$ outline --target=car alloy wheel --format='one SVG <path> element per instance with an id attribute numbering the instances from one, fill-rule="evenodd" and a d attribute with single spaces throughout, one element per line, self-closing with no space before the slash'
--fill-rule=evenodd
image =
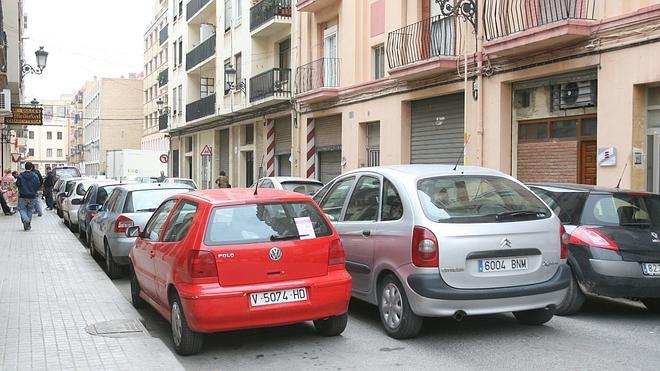
<path id="1" fill-rule="evenodd" d="M 397 287 L 394 283 L 390 282 L 383 288 L 381 302 L 381 310 L 385 324 L 392 329 L 398 328 L 401 322 L 403 311 L 402 297 Z"/>
<path id="2" fill-rule="evenodd" d="M 172 318 L 171 322 L 173 341 L 177 347 L 181 345 L 182 329 L 182 325 L 181 310 L 179 306 L 178 302 L 175 301 L 172 305 Z"/>
<path id="3" fill-rule="evenodd" d="M 386 332 L 391 337 L 397 339 L 403 339 L 415 337 L 419 332 L 423 324 L 423 318 L 415 314 L 412 310 L 409 304 L 403 287 L 397 278 L 393 274 L 388 274 L 379 283 L 379 291 L 378 304 L 381 321 Z"/>
<path id="4" fill-rule="evenodd" d="M 194 331 L 188 327 L 185 314 L 178 295 L 174 294 L 170 300 L 171 316 L 170 320 L 171 324 L 172 335 L 175 351 L 181 355 L 190 355 L 198 353 L 202 348 L 204 339 L 204 335 Z"/>

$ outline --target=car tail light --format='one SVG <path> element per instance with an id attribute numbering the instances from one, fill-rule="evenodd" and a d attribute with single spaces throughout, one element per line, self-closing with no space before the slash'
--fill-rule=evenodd
<path id="1" fill-rule="evenodd" d="M 328 265 L 345 265 L 346 260 L 345 251 L 339 237 L 331 242 L 328 252 Z"/>
<path id="2" fill-rule="evenodd" d="M 620 250 L 616 243 L 606 236 L 596 228 L 588 227 L 577 227 L 569 236 L 568 243 L 580 245 L 584 245 L 616 251 Z"/>
<path id="3" fill-rule="evenodd" d="M 134 224 L 133 220 L 123 215 L 120 215 L 117 219 L 115 223 L 115 232 L 118 233 L 125 233 L 128 228 L 134 226 Z"/>
<path id="4" fill-rule="evenodd" d="M 188 263 L 188 270 L 191 278 L 217 278 L 217 266 L 213 252 L 201 250 L 194 250 L 190 252 Z"/>
<path id="5" fill-rule="evenodd" d="M 568 235 L 563 225 L 560 224 L 560 238 L 561 254 L 560 258 L 563 259 L 567 259 L 569 254 L 568 247 L 569 236 Z"/>
<path id="6" fill-rule="evenodd" d="M 422 227 L 416 226 L 413 231 L 412 242 L 412 256 L 413 264 L 418 267 L 437 267 L 439 263 L 438 252 L 438 243 L 435 235 L 429 230 Z"/>

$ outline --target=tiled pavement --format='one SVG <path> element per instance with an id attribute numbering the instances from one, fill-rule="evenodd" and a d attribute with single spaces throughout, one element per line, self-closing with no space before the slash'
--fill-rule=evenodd
<path id="1" fill-rule="evenodd" d="M 183 368 L 162 341 L 149 335 L 146 331 L 120 334 L 116 337 L 90 335 L 86 329 L 99 322 L 117 320 L 134 324 L 140 317 L 139 313 L 131 306 L 112 283 L 82 245 L 54 213 L 46 211 L 43 217 L 34 217 L 31 231 L 24 232 L 18 216 L 0 216 L 0 370 L 76 369 L 81 370 L 94 369 L 119 370 L 140 369 L 177 370 Z"/>

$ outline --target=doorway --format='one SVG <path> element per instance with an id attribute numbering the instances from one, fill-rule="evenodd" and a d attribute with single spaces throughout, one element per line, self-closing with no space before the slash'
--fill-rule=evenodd
<path id="1" fill-rule="evenodd" d="M 580 142 L 579 177 L 578 183 L 582 184 L 589 184 L 594 185 L 596 184 L 597 162 L 597 145 L 595 140 L 588 141 L 584 141 Z"/>

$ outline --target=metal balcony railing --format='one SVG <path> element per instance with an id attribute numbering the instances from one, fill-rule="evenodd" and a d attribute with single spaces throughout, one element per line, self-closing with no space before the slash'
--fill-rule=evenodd
<path id="1" fill-rule="evenodd" d="M 250 12 L 250 31 L 254 30 L 277 16 L 291 18 L 291 0 L 263 0 L 251 7 Z"/>
<path id="2" fill-rule="evenodd" d="M 186 120 L 187 122 L 191 121 L 211 115 L 215 114 L 216 98 L 215 94 L 203 98 L 199 100 L 186 105 Z"/>
<path id="3" fill-rule="evenodd" d="M 169 83 L 168 82 L 169 78 L 168 69 L 163 69 L 158 75 L 158 83 L 159 87 L 162 87 Z"/>
<path id="4" fill-rule="evenodd" d="M 340 83 L 340 58 L 322 58 L 309 63 L 308 63 L 297 68 L 296 77 L 296 92 L 301 93 L 325 87 L 338 87 Z"/>
<path id="5" fill-rule="evenodd" d="M 273 96 L 282 97 L 289 97 L 291 93 L 291 69 L 273 68 L 273 69 L 266 71 L 255 76 L 250 79 L 249 90 L 250 88 L 250 102 L 256 101 Z"/>
<path id="6" fill-rule="evenodd" d="M 166 24 L 159 32 L 159 45 L 161 45 L 165 43 L 167 41 L 168 37 L 168 27 Z"/>
<path id="7" fill-rule="evenodd" d="M 574 19 L 593 20 L 595 13 L 595 0 L 491 0 L 484 3 L 483 15 L 484 29 L 486 40 L 492 40 L 544 25 L 565 20 Z"/>
<path id="8" fill-rule="evenodd" d="M 188 71 L 200 63 L 216 54 L 216 36 L 215 34 L 206 40 L 186 54 L 186 70 Z"/>
<path id="9" fill-rule="evenodd" d="M 201 9 L 211 0 L 192 0 L 187 3 L 186 7 L 187 15 L 187 21 L 188 21 Z"/>
<path id="10" fill-rule="evenodd" d="M 434 57 L 443 56 L 454 56 L 461 47 L 457 47 L 458 40 L 461 40 L 460 33 L 460 25 L 458 25 L 454 16 L 436 16 L 411 24 L 397 30 L 390 32 L 388 36 L 386 50 L 389 68 L 392 69 Z"/>
<path id="11" fill-rule="evenodd" d="M 158 119 L 159 127 L 158 125 L 159 131 L 166 130 L 167 130 L 168 126 L 168 114 L 162 114 L 164 115 L 160 115 Z"/>

